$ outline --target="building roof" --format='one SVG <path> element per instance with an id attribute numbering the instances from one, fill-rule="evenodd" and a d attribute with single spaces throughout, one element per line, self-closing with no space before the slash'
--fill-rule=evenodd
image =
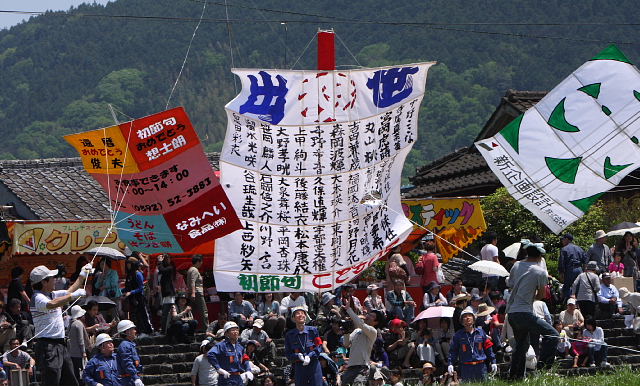
<path id="1" fill-rule="evenodd" d="M 11 217 L 32 220 L 36 219 L 59 220 L 87 220 L 110 219 L 110 211 L 107 193 L 102 188 L 85 170 L 79 157 L 74 158 L 61 158 L 26 160 L 0 160 L 0 187 L 4 204 L 25 207 L 23 211 L 12 211 Z M 207 153 L 208 158 L 214 170 L 218 170 L 219 153 Z"/>
<path id="2" fill-rule="evenodd" d="M 417 169 L 416 176 L 408 178 L 415 187 L 402 195 L 407 198 L 437 197 L 447 197 L 491 194 L 502 185 L 473 144 L 458 150 Z M 498 132 L 511 121 L 538 102 L 547 93 L 540 91 L 526 91 L 508 90 L 501 99 L 498 106 L 474 141 L 476 141 L 494 136 Z"/>

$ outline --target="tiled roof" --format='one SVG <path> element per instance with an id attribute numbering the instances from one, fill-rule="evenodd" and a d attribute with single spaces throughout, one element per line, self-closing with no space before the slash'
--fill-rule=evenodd
<path id="1" fill-rule="evenodd" d="M 0 182 L 32 211 L 38 219 L 65 220 L 108 219 L 110 212 L 107 194 L 97 182 L 87 173 L 82 165 L 80 158 L 54 158 L 50 159 L 22 160 L 0 160 Z M 208 159 L 214 169 L 218 170 L 219 153 L 207 153 Z"/>
<path id="2" fill-rule="evenodd" d="M 494 190 L 501 185 L 498 179 L 488 167 L 484 159 L 472 145 L 471 147 L 461 149 L 429 164 L 419 169 L 416 175 L 409 180 L 416 187 L 403 195 L 407 198 L 415 198 L 435 196 L 482 195 L 488 190 Z"/>
<path id="3" fill-rule="evenodd" d="M 458 150 L 419 168 L 414 177 L 408 178 L 415 187 L 407 192 L 403 196 L 409 198 L 481 195 L 489 194 L 502 185 L 486 163 L 475 147 L 473 145 Z M 477 137 L 475 141 L 493 136 L 512 120 L 538 102 L 547 93 L 539 91 L 526 91 L 508 90 L 501 99 L 500 103 Z"/>

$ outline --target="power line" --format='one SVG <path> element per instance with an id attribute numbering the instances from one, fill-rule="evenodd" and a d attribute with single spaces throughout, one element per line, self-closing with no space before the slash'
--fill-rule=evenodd
<path id="1" fill-rule="evenodd" d="M 619 45 L 635 45 L 639 43 L 632 41 L 622 41 L 578 38 L 563 36 L 539 35 L 527 33 L 518 33 L 456 28 L 450 26 L 597 26 L 640 26 L 640 23 L 450 23 L 406 22 L 362 20 L 337 18 L 307 14 L 311 16 L 325 18 L 330 20 L 291 20 L 277 19 L 269 20 L 244 18 L 228 19 L 205 18 L 200 21 L 207 23 L 260 23 L 319 24 L 325 23 L 340 24 L 382 25 L 393 26 L 420 27 L 433 30 L 448 31 L 522 38 L 559 40 L 598 43 L 615 43 Z M 199 22 L 200 18 L 186 17 L 136 15 L 119 15 L 76 13 L 61 12 L 53 14 L 62 16 L 75 17 L 106 18 L 130 20 L 144 20 L 178 22 Z M 32 11 L 0 10 L 0 13 L 12 13 L 36 15 L 42 15 L 46 12 Z M 264 9 L 273 12 L 277 11 Z"/>

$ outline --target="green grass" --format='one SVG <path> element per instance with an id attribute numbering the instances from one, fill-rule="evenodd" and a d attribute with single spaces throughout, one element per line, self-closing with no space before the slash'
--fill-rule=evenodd
<path id="1" fill-rule="evenodd" d="M 626 365 L 622 366 L 617 366 L 615 372 L 599 373 L 594 375 L 566 376 L 557 375 L 554 371 L 550 371 L 526 378 L 526 379 L 516 383 L 510 381 L 497 378 L 488 380 L 482 383 L 461 383 L 461 386 L 473 385 L 490 386 L 640 386 L 640 371 L 632 369 L 631 366 Z M 412 383 L 405 383 L 406 386 L 412 386 Z"/>
<path id="2" fill-rule="evenodd" d="M 593 375 L 569 376 L 560 376 L 551 371 L 527 378 L 521 382 L 515 383 L 506 380 L 498 379 L 489 380 L 480 384 L 484 386 L 505 386 L 509 385 L 520 386 L 585 386 L 599 385 L 606 386 L 640 386 L 640 372 L 631 368 L 631 366 L 618 366 L 614 372 L 600 373 Z"/>

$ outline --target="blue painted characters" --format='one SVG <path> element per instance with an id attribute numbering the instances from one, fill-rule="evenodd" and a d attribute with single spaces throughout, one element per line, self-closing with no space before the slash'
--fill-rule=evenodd
<path id="1" fill-rule="evenodd" d="M 278 84 L 274 85 L 271 75 L 265 71 L 259 71 L 259 74 L 262 79 L 262 85 L 258 85 L 258 79 L 253 75 L 247 75 L 251 83 L 250 90 L 250 95 L 245 103 L 239 107 L 240 114 L 250 113 L 259 115 L 260 119 L 277 125 L 284 117 L 284 112 L 286 100 L 285 97 L 288 91 L 286 79 L 280 75 L 275 76 Z"/>
<path id="2" fill-rule="evenodd" d="M 417 73 L 419 69 L 418 67 L 404 67 L 402 68 L 393 68 L 375 71 L 373 77 L 367 81 L 367 87 L 373 90 L 373 101 L 375 105 L 380 108 L 385 108 L 402 101 L 412 93 L 413 89 L 413 79 L 411 75 Z"/>

